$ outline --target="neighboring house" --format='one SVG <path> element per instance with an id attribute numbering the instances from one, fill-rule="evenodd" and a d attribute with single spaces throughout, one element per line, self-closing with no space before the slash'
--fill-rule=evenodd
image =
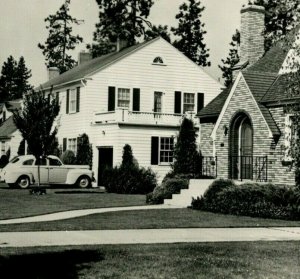
<path id="1" fill-rule="evenodd" d="M 20 133 L 17 129 L 13 121 L 13 115 L 12 111 L 16 109 L 20 109 L 22 100 L 14 100 L 16 101 L 11 101 L 0 104 L 0 156 L 10 153 L 10 159 L 17 155 L 20 143 L 22 141 L 22 137 Z"/>
<path id="2" fill-rule="evenodd" d="M 47 93 L 52 88 L 53 95 L 60 99 L 61 110 L 56 122 L 58 126 L 58 139 L 63 151 L 69 149 L 76 153 L 78 136 L 84 133 L 88 135 L 93 147 L 93 169 L 101 185 L 101 174 L 105 166 L 115 166 L 121 163 L 124 144 L 130 144 L 133 150 L 133 154 L 139 165 L 145 167 L 151 167 L 156 173 L 157 171 L 160 181 L 170 169 L 170 165 L 173 161 L 173 150 L 174 142 L 184 113 L 196 120 L 195 114 L 220 93 L 221 85 L 211 77 L 200 67 L 194 63 L 162 38 L 158 38 L 88 61 L 81 63 L 76 67 L 54 78 L 55 69 L 50 69 L 52 78 L 41 86 Z"/>
<path id="3" fill-rule="evenodd" d="M 203 156 L 217 157 L 217 177 L 244 180 L 266 181 L 281 184 L 295 184 L 295 177 L 288 151 L 292 134 L 290 114 L 286 110 L 286 105 L 294 101 L 291 97 L 287 95 L 286 89 L 288 85 L 285 73 L 288 71 L 286 67 L 289 56 L 288 52 L 283 50 L 280 42 L 264 54 L 263 30 L 264 26 L 264 7 L 251 5 L 242 8 L 241 13 L 242 18 L 241 31 L 241 62 L 235 71 L 236 78 L 232 86 L 221 93 L 204 108 L 199 112 L 201 135 L 200 146 Z"/>

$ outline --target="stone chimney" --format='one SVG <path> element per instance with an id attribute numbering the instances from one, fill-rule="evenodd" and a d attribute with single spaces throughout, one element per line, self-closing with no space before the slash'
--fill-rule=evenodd
<path id="1" fill-rule="evenodd" d="M 48 70 L 48 80 L 50 80 L 60 75 L 59 70 L 57 67 L 49 67 Z"/>
<path id="2" fill-rule="evenodd" d="M 78 63 L 79 65 L 86 62 L 91 60 L 92 58 L 92 56 L 90 52 L 85 52 L 84 50 L 80 52 L 78 56 Z"/>
<path id="3" fill-rule="evenodd" d="M 255 5 L 247 5 L 241 9 L 241 38 L 240 55 L 240 59 L 241 63 L 248 63 L 248 65 L 252 65 L 262 57 L 264 53 L 264 38 L 263 34 L 265 21 L 265 11 L 264 7 Z"/>

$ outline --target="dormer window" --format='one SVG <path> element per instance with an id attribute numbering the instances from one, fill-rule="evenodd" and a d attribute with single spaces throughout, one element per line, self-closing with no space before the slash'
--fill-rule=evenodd
<path id="1" fill-rule="evenodd" d="M 158 56 L 156 57 L 155 57 L 153 61 L 153 65 L 165 65 L 163 58 L 159 56 Z"/>

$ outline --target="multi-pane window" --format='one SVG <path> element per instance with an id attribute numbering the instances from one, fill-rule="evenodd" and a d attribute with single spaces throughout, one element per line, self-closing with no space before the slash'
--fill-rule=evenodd
<path id="1" fill-rule="evenodd" d="M 69 112 L 71 113 L 76 112 L 76 104 L 77 100 L 76 100 L 77 98 L 76 89 L 72 89 L 70 90 L 69 101 Z"/>
<path id="2" fill-rule="evenodd" d="M 195 101 L 195 94 L 193 93 L 184 93 L 183 108 L 183 113 L 185 113 L 187 111 L 194 111 Z"/>
<path id="3" fill-rule="evenodd" d="M 129 108 L 130 98 L 130 89 L 124 88 L 118 88 L 118 107 L 125 108 Z"/>
<path id="4" fill-rule="evenodd" d="M 161 113 L 162 111 L 162 92 L 154 92 L 154 112 Z"/>
<path id="5" fill-rule="evenodd" d="M 73 151 L 75 155 L 77 151 L 77 139 L 75 138 L 71 138 L 69 139 L 68 140 L 68 144 L 67 149 Z"/>
<path id="6" fill-rule="evenodd" d="M 160 140 L 160 163 L 171 163 L 173 162 L 174 146 L 174 138 L 170 137 L 161 137 Z"/>
<path id="7" fill-rule="evenodd" d="M 158 56 L 159 57 L 155 57 L 153 61 L 154 64 L 163 64 L 164 63 L 162 58 Z"/>

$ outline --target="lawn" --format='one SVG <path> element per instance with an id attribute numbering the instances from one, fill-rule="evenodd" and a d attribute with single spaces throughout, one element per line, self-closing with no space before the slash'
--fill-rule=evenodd
<path id="1" fill-rule="evenodd" d="M 299 278 L 300 271 L 299 256 L 300 242 L 241 242 L 237 243 L 201 243 L 175 244 L 96 246 L 56 247 L 12 248 L 1 248 L 0 265 L 0 278 L 65 278 L 104 278 L 108 279 L 129 278 L 141 279 L 152 278 L 168 279 L 223 278 L 273 278 Z"/>
<path id="2" fill-rule="evenodd" d="M 29 194 L 29 190 L 13 189 L 9 189 L 6 184 L 0 183 L 0 219 L 6 219 L 37 215 L 62 211 L 78 209 L 98 208 L 122 206 L 145 205 L 145 195 L 124 195 L 104 193 L 97 188 L 88 189 L 64 188 L 48 189 L 46 195 L 38 196 Z"/>
<path id="3" fill-rule="evenodd" d="M 49 222 L 30 223 L 6 225 L 0 225 L 0 231 L 34 231 L 57 230 L 80 230 L 129 229 L 145 229 L 168 228 L 198 228 L 231 227 L 265 227 L 296 226 L 300 226 L 300 221 L 288 221 L 272 219 L 254 218 L 242 216 L 224 215 L 184 208 L 182 209 L 159 209 L 132 211 L 114 212 L 90 215 L 76 218 Z"/>

